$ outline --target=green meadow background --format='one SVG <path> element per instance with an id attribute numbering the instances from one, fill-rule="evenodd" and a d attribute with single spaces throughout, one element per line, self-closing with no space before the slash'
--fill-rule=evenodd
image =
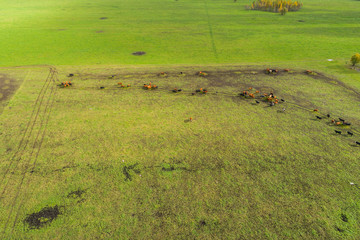
<path id="1" fill-rule="evenodd" d="M 274 13 L 246 10 L 245 6 L 252 2 L 240 0 L 235 3 L 231 0 L 112 0 L 90 1 L 86 0 L 42 1 L 33 0 L 25 1 L 14 1 L 6 0 L 1 3 L 0 26 L 1 45 L 0 56 L 0 66 L 44 64 L 65 65 L 110 64 L 197 64 L 220 63 L 248 63 L 290 61 L 326 61 L 326 59 L 335 59 L 344 64 L 355 53 L 360 51 L 359 11 L 360 1 L 348 0 L 325 0 L 319 1 L 303 0 L 304 7 L 298 12 L 290 12 L 284 16 Z M 139 57 L 130 54 L 136 51 L 145 51 L 146 55 Z"/>
<path id="2" fill-rule="evenodd" d="M 354 141 L 360 141 L 360 112 L 359 108 L 360 76 L 358 69 L 350 67 L 349 59 L 353 54 L 360 51 L 360 0 L 303 0 L 304 7 L 298 12 L 289 12 L 284 16 L 274 13 L 245 10 L 250 1 L 216 0 L 46 0 L 2 0 L 0 6 L 0 57 L 1 89 L 10 88 L 17 89 L 13 96 L 2 103 L 0 121 L 0 239 L 360 239 L 359 166 L 360 152 Z M 61 214 L 55 220 L 39 229 L 30 229 L 24 221 L 26 217 L 47 207 L 56 205 L 61 207 Z M 239 97 L 238 93 L 251 87 L 264 93 L 274 92 L 286 101 L 274 107 Z M 352 126 L 335 127 L 326 116 L 328 112 L 335 118 L 344 117 Z M 69 80 L 68 73 L 74 73 L 73 87 L 59 88 L 56 84 Z M 146 91 L 140 86 L 150 81 L 160 86 L 156 91 Z M 208 88 L 209 94 L 193 96 L 189 93 L 200 88 Z M 49 76 L 49 65 L 56 66 L 57 74 L 53 83 Z M 279 74 L 268 75 L 263 72 L 267 67 L 280 69 Z M 120 90 L 118 81 L 133 87 Z M 175 94 L 171 91 L 174 87 L 182 88 L 183 92 Z M 207 77 L 198 77 L 198 71 L 207 71 Z M 147 52 L 142 56 L 131 55 L 137 51 Z M 318 75 L 307 75 L 304 70 L 312 70 Z M 342 135 L 335 134 L 334 129 L 343 131 Z M 354 131 L 354 136 L 347 135 L 346 131 Z M 165 78 L 159 72 L 168 72 Z"/>

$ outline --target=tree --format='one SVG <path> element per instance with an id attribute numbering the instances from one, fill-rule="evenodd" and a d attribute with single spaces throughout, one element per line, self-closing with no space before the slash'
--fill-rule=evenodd
<path id="1" fill-rule="evenodd" d="M 285 15 L 288 11 L 288 8 L 284 7 L 279 10 L 281 14 L 281 15 Z"/>
<path id="2" fill-rule="evenodd" d="M 351 57 L 351 62 L 353 67 L 354 66 L 358 63 L 360 62 L 360 54 L 358 53 L 357 53 Z"/>

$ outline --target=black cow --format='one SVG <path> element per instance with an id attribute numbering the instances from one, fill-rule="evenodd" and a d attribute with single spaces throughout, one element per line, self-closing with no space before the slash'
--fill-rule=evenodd
<path id="1" fill-rule="evenodd" d="M 323 117 L 316 116 L 316 118 L 321 120 L 322 118 Z"/>
<path id="2" fill-rule="evenodd" d="M 343 132 L 335 130 L 335 133 L 340 134 Z"/>
<path id="3" fill-rule="evenodd" d="M 353 136 L 353 133 L 349 131 L 346 132 L 351 136 Z"/>

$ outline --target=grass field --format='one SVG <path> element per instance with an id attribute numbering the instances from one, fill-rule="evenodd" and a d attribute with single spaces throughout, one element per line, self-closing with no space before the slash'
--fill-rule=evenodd
<path id="1" fill-rule="evenodd" d="M 250 1 L 216 0 L 113 0 L 15 1 L 3 0 L 0 12 L 0 239 L 360 239 L 359 165 L 360 148 L 354 141 L 360 141 L 360 76 L 358 68 L 350 68 L 349 58 L 360 49 L 360 1 L 348 0 L 302 1 L 304 6 L 300 11 L 288 13 L 284 16 L 274 13 L 245 10 Z M 286 101 L 273 106 L 255 94 L 257 100 L 238 96 L 243 90 L 273 93 Z M 344 118 L 351 126 L 335 126 L 330 119 Z M 157 90 L 144 90 L 142 85 L 151 82 L 159 86 Z M 279 74 L 265 74 L 265 68 L 279 69 Z M 59 83 L 72 80 L 71 87 L 59 88 Z M 205 87 L 209 93 L 191 93 Z M 141 56 L 132 55 L 138 51 L 147 52 Z M 132 87 L 121 89 L 118 82 Z M 199 76 L 198 71 L 204 71 L 209 75 Z M 306 70 L 315 71 L 314 75 L 306 74 Z M 175 86 L 183 91 L 173 93 Z"/>
<path id="2" fill-rule="evenodd" d="M 2 37 L 1 59 L 0 66 L 43 64 L 66 65 L 110 64 L 191 64 L 269 62 L 280 61 L 324 61 L 328 59 L 338 60 L 343 64 L 360 49 L 359 14 L 360 2 L 351 0 L 338 1 L 334 0 L 313 1 L 303 0 L 304 6 L 299 12 L 291 12 L 284 16 L 272 13 L 244 10 L 251 1 L 243 1 L 203 0 L 199 1 L 187 0 L 150 0 L 144 1 L 136 0 L 68 1 L 15 1 L 5 0 L 2 4 L 2 13 L 0 19 L 0 33 Z M 140 57 L 130 55 L 136 51 L 146 51 L 146 55 Z"/>
<path id="3" fill-rule="evenodd" d="M 2 238 L 25 239 L 90 239 L 285 239 L 356 239 L 360 232 L 358 173 L 359 148 L 355 144 L 355 140 L 360 140 L 359 93 L 339 81 L 320 74 L 307 76 L 301 68 L 290 73 L 282 72 L 276 75 L 268 75 L 259 67 L 238 67 L 234 66 L 203 68 L 172 66 L 168 69 L 155 66 L 144 69 L 140 67 L 126 68 L 107 67 L 60 68 L 53 76 L 45 67 L 14 68 L 12 72 L 22 71 L 24 82 L 1 115 L 1 198 L 0 219 Z M 257 105 L 254 101 L 237 95 L 250 87 L 265 93 L 273 92 L 286 101 L 273 107 L 262 101 Z M 32 229 L 24 220 L 30 216 L 54 206 L 58 217 L 49 223 L 50 216 L 40 218 L 39 229 Z M 325 115 L 330 112 L 333 118 L 342 117 L 353 124 L 349 127 L 335 127 Z M 74 73 L 73 86 L 61 89 L 56 84 L 66 80 L 69 73 Z M 140 86 L 151 81 L 160 87 L 155 90 L 145 90 Z M 209 93 L 192 95 L 193 90 L 206 87 Z M 118 82 L 133 85 L 127 89 L 119 89 Z M 195 73 L 201 70 L 209 74 L 201 78 Z M 182 88 L 183 92 L 171 93 L 173 87 Z M 352 137 L 346 135 L 346 131 L 355 132 Z M 341 130 L 343 135 L 336 135 L 334 130 Z M 167 73 L 165 77 L 158 74 L 163 71 Z M 315 116 L 324 116 L 318 121 Z M 319 108 L 319 113 L 311 111 Z"/>

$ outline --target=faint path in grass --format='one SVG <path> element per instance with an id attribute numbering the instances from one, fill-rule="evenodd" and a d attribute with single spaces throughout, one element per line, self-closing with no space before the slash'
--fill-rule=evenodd
<path id="1" fill-rule="evenodd" d="M 43 132 L 39 131 L 35 141 L 33 145 L 32 150 L 30 157 L 33 155 L 33 151 L 37 150 L 34 161 L 31 168 L 31 164 L 30 163 L 31 158 L 29 158 L 29 160 L 27 166 L 27 170 L 30 168 L 32 169 L 31 170 L 30 173 L 34 173 L 37 161 L 46 132 L 51 113 L 55 101 L 56 95 L 58 88 L 57 86 L 53 85 L 51 91 L 50 96 L 48 99 L 44 112 L 44 116 L 41 122 L 41 126 L 44 125 L 44 127 Z M 11 235 L 12 235 L 15 227 L 18 220 L 21 209 L 25 202 L 28 198 L 29 191 L 27 191 L 28 188 L 32 179 L 28 177 L 28 182 L 23 186 L 24 192 L 23 197 L 16 212 L 15 219 L 11 228 L 10 236 Z M 56 68 L 52 69 L 50 67 L 50 71 L 52 74 L 51 81 L 53 82 L 58 81 Z M 37 140 L 39 136 L 41 136 L 41 138 L 38 143 Z M 25 178 L 26 172 L 23 176 L 23 180 Z M 44 120 L 45 124 L 42 124 Z M 14 204 L 15 206 L 15 202 L 14 200 Z"/>
<path id="2" fill-rule="evenodd" d="M 46 93 L 48 92 L 50 84 L 54 81 L 54 76 L 57 72 L 50 67 L 50 71 L 40 92 L 36 101 L 35 106 L 33 110 L 33 116 L 37 109 L 33 122 L 31 117 L 27 127 L 26 132 L 30 130 L 26 140 L 24 134 L 18 150 L 11 159 L 14 159 L 18 153 L 19 153 L 17 162 L 16 160 L 15 171 L 21 172 L 19 181 L 14 177 L 10 176 L 0 196 L 3 197 L 11 181 L 13 185 L 17 184 L 16 192 L 11 205 L 10 212 L 7 217 L 2 233 L 6 240 L 6 231 L 12 215 L 18 197 L 22 189 L 26 189 L 28 185 L 27 183 L 24 188 L 23 185 L 26 175 L 31 164 L 32 156 L 36 148 L 38 149 L 33 165 L 33 169 L 35 168 L 36 162 L 42 143 L 43 138 L 45 133 L 46 127 L 42 131 L 43 124 L 45 120 L 47 124 L 48 117 L 50 113 L 53 102 L 54 96 L 54 89 L 56 92 L 56 87 L 57 86 L 53 85 L 44 110 L 43 117 L 40 111 L 43 105 L 43 101 Z M 23 170 L 17 168 L 19 163 L 22 159 L 29 142 L 30 142 L 35 123 L 36 123 L 38 118 L 40 119 L 41 123 L 36 138 L 33 143 L 32 150 L 30 156 L 26 159 L 24 159 L 25 169 Z M 11 232 L 12 232 L 18 218 L 19 210 L 23 204 L 22 200 L 19 205 L 19 209 L 16 212 L 14 223 L 12 227 Z M 5 172 L 4 178 L 9 171 L 9 170 L 13 161 L 10 161 L 10 164 Z M 25 139 L 25 145 L 20 153 L 19 151 Z M 49 105 L 51 106 L 47 114 L 47 112 Z M 50 100 L 52 100 L 51 105 L 50 104 Z M 39 136 L 40 138 L 40 143 L 39 140 Z"/>
<path id="3" fill-rule="evenodd" d="M 218 55 L 214 40 L 213 32 L 211 23 L 210 22 L 209 12 L 207 2 L 207 0 L 205 0 L 204 3 L 207 16 L 207 20 L 209 28 L 209 32 L 212 45 L 213 52 L 216 60 L 218 63 Z"/>

